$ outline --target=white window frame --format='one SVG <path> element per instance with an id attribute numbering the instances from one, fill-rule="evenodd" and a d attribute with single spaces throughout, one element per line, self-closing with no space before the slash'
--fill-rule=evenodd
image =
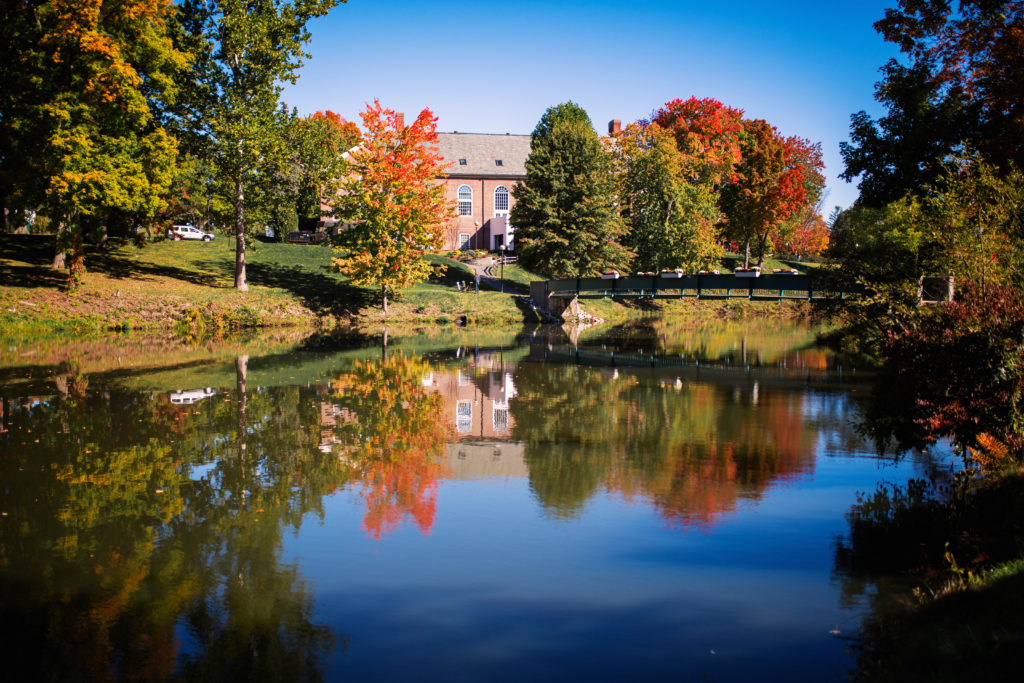
<path id="1" fill-rule="evenodd" d="M 459 185 L 457 192 L 458 202 L 458 212 L 460 216 L 473 216 L 473 191 L 470 185 Z"/>
<path id="2" fill-rule="evenodd" d="M 470 248 L 471 234 L 469 233 L 459 233 L 458 238 L 458 249 L 462 251 L 466 250 Z"/>
<path id="3" fill-rule="evenodd" d="M 467 433 L 472 429 L 473 411 L 473 401 L 469 400 L 459 400 L 456 405 L 456 427 L 458 432 L 463 434 Z"/>
<path id="4" fill-rule="evenodd" d="M 502 184 L 494 189 L 494 216 L 508 216 L 510 207 L 510 189 Z M 504 191 L 502 192 L 504 199 L 504 208 L 499 207 L 499 191 Z"/>

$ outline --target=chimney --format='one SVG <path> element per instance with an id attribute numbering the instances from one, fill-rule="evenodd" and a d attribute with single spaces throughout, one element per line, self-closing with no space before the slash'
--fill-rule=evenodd
<path id="1" fill-rule="evenodd" d="M 404 123 L 404 112 L 396 112 L 396 121 L 398 130 L 403 130 L 405 126 Z"/>
<path id="2" fill-rule="evenodd" d="M 621 120 L 616 119 L 610 121 L 608 125 L 608 129 L 609 135 L 613 135 L 621 132 Z"/>

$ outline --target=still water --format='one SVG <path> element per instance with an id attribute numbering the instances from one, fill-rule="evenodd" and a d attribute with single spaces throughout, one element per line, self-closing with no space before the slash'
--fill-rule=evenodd
<path id="1" fill-rule="evenodd" d="M 842 680 L 853 664 L 847 649 L 872 592 L 834 572 L 834 547 L 857 492 L 920 475 L 931 464 L 922 457 L 881 461 L 852 426 L 867 386 L 865 376 L 814 346 L 810 330 L 769 325 L 683 331 L 649 320 L 632 329 L 577 339 L 557 332 L 413 339 L 338 351 L 298 344 L 272 353 L 242 346 L 227 352 L 200 348 L 131 369 L 89 361 L 33 364 L 28 351 L 10 346 L 0 377 L 3 419 L 0 435 L 0 597 L 5 632 L 0 651 L 18 680 L 709 680 Z"/>

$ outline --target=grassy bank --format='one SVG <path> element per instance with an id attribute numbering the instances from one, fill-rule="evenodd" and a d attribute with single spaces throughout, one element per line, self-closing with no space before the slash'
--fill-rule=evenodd
<path id="1" fill-rule="evenodd" d="M 939 485 L 916 479 L 904 487 L 885 487 L 864 498 L 849 512 L 850 534 L 837 551 L 837 566 L 855 585 L 864 576 L 899 573 L 916 578 L 918 587 L 894 604 L 876 605 L 859 640 L 857 680 L 908 680 L 953 681 L 991 679 L 1018 668 L 1024 651 L 1024 622 L 1020 617 L 1024 602 L 1024 473 L 1012 469 L 980 477 L 961 473 L 955 482 Z"/>
<path id="2" fill-rule="evenodd" d="M 53 236 L 8 235 L 0 237 L 0 325 L 7 336 L 76 335 L 107 330 L 172 330 L 197 333 L 250 327 L 293 326 L 375 325 L 383 320 L 376 289 L 356 286 L 330 268 L 331 250 L 324 246 L 276 244 L 251 242 L 247 253 L 248 293 L 234 290 L 234 240 L 220 238 L 211 243 L 158 241 L 139 248 L 129 245 L 89 250 L 83 284 L 73 295 L 63 292 L 64 274 L 49 267 L 53 253 Z M 456 280 L 472 280 L 472 272 L 464 265 L 436 255 L 432 260 L 449 267 L 447 274 L 403 291 L 395 298 L 386 321 L 396 324 L 450 324 L 463 315 L 469 323 L 496 324 L 524 320 L 524 313 L 514 297 L 493 292 L 464 293 L 455 288 Z"/>
<path id="3" fill-rule="evenodd" d="M 51 268 L 53 236 L 0 235 L 0 326 L 4 336 L 15 339 L 78 336 L 110 331 L 154 333 L 170 331 L 192 337 L 214 336 L 236 329 L 271 327 L 331 328 L 336 327 L 375 328 L 382 324 L 416 326 L 531 324 L 540 321 L 522 295 L 538 276 L 517 265 L 505 266 L 504 277 L 514 291 L 504 293 L 483 289 L 478 293 L 458 289 L 457 282 L 473 282 L 473 270 L 466 264 L 435 254 L 428 258 L 447 272 L 395 294 L 384 317 L 376 288 L 356 286 L 330 267 L 331 249 L 323 245 L 292 245 L 251 241 L 247 253 L 248 293 L 234 290 L 234 239 L 220 238 L 210 243 L 158 241 L 141 248 L 128 244 L 89 249 L 83 285 L 71 295 L 64 291 L 65 274 Z M 741 301 L 710 302 L 676 301 L 639 303 L 604 300 L 585 302 L 588 312 L 614 324 L 646 311 L 701 321 L 803 315 L 799 305 Z"/>

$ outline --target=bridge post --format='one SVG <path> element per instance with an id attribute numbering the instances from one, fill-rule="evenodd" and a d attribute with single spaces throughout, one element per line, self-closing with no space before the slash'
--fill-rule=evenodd
<path id="1" fill-rule="evenodd" d="M 807 274 L 808 280 L 808 301 L 813 301 L 813 275 L 810 273 Z"/>
<path id="2" fill-rule="evenodd" d="M 749 278 L 748 287 L 748 300 L 752 300 L 753 292 L 753 282 L 755 278 Z"/>

